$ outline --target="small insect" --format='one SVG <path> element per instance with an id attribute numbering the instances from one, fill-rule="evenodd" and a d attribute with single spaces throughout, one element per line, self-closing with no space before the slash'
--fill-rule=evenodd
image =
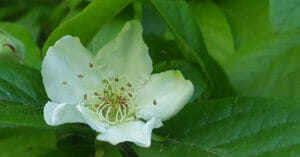
<path id="1" fill-rule="evenodd" d="M 62 82 L 63 85 L 67 85 L 67 82 L 65 81 Z"/>
<path id="2" fill-rule="evenodd" d="M 116 83 L 117 82 L 120 80 L 117 78 L 114 79 Z"/>

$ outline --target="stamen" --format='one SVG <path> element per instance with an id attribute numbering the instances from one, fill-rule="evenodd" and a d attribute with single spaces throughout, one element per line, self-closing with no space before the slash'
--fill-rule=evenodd
<path id="1" fill-rule="evenodd" d="M 95 91 L 91 90 L 91 92 L 86 94 L 84 94 L 84 99 L 83 103 L 91 102 L 85 100 L 91 99 L 96 102 L 92 104 L 85 104 L 86 108 L 87 107 L 96 114 L 99 119 L 110 125 L 113 125 L 120 122 L 136 119 L 136 117 L 134 113 L 135 112 L 134 108 L 135 108 L 133 100 L 134 90 L 133 88 L 127 88 L 133 86 L 129 83 L 123 83 L 120 78 L 113 78 L 111 79 L 107 79 L 103 80 L 104 86 L 101 91 Z"/>

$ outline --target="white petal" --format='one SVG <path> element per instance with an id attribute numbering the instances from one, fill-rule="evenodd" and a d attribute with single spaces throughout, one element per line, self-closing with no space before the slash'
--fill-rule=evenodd
<path id="1" fill-rule="evenodd" d="M 55 45 L 49 48 L 43 62 L 42 67 L 42 72 L 43 80 L 47 93 L 49 97 L 52 101 L 60 103 L 77 104 L 79 101 L 88 90 L 96 87 L 101 86 L 101 79 L 93 72 L 94 68 L 90 68 L 89 63 L 94 64 L 90 55 L 90 52 L 84 48 L 80 42 L 79 38 L 70 36 L 64 36 L 55 43 Z"/>
<path id="2" fill-rule="evenodd" d="M 58 104 L 51 102 L 49 102 L 45 105 L 44 110 L 44 118 L 47 124 L 50 125 L 54 126 L 66 123 L 85 123 L 85 121 L 80 112 L 76 109 L 75 105 L 67 104 Z"/>
<path id="3" fill-rule="evenodd" d="M 134 103 L 138 105 L 136 109 L 137 111 L 137 117 L 147 120 L 151 119 L 153 117 L 161 118 L 163 120 L 167 120 L 181 110 L 187 102 L 188 102 L 192 95 L 194 90 L 193 85 L 189 80 L 185 80 L 180 71 L 170 70 L 171 71 L 164 72 L 157 74 L 152 74 L 150 80 L 140 89 Z"/>
<path id="4" fill-rule="evenodd" d="M 87 124 L 93 129 L 98 132 L 104 132 L 108 126 L 108 124 L 104 122 L 99 119 L 95 112 L 90 111 L 86 108 L 80 105 L 77 105 L 77 109 L 79 110 L 86 121 Z"/>
<path id="5" fill-rule="evenodd" d="M 150 57 L 148 53 L 148 47 L 144 42 L 142 36 L 142 28 L 141 24 L 135 21 L 128 21 L 124 26 L 116 38 L 107 44 L 101 49 L 99 51 L 96 57 L 96 61 L 100 63 L 105 63 L 101 68 L 100 66 L 99 70 L 105 74 L 102 74 L 108 78 L 123 77 L 131 83 L 136 84 L 140 84 L 144 82 L 149 78 L 152 71 L 152 62 Z"/>
<path id="6" fill-rule="evenodd" d="M 115 145 L 122 142 L 128 141 L 133 142 L 138 145 L 142 147 L 149 147 L 151 144 L 151 137 L 152 129 L 161 127 L 162 125 L 161 120 L 154 118 L 153 118 L 145 123 L 141 121 L 130 121 L 122 123 L 112 126 L 108 127 L 108 129 L 104 132 L 97 136 L 97 139 L 102 141 L 106 141 L 114 145 Z"/>

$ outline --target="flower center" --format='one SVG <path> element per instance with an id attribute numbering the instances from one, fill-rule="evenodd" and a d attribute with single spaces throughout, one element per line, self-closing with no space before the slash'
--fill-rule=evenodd
<path id="1" fill-rule="evenodd" d="M 130 83 L 119 80 L 119 78 L 114 78 L 116 79 L 107 79 L 103 80 L 104 86 L 104 88 L 98 91 L 92 91 L 89 93 L 84 95 L 83 102 L 84 100 L 84 106 L 88 108 L 91 111 L 96 113 L 100 120 L 102 120 L 108 123 L 109 124 L 114 124 L 125 121 L 136 119 L 136 117 L 134 113 L 134 104 L 132 98 L 134 94 L 134 90 L 131 84 Z"/>

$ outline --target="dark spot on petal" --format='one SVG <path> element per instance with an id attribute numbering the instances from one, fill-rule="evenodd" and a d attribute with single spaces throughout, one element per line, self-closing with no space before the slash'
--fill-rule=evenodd
<path id="1" fill-rule="evenodd" d="M 67 82 L 65 81 L 62 82 L 63 85 L 67 85 Z"/>
<path id="2" fill-rule="evenodd" d="M 157 105 L 157 103 L 155 99 L 153 102 L 154 105 Z"/>
<path id="3" fill-rule="evenodd" d="M 92 68 L 93 68 L 94 65 L 91 63 L 89 63 L 89 67 Z"/>
<path id="4" fill-rule="evenodd" d="M 79 73 L 78 78 L 83 78 L 84 76 L 80 74 Z"/>

